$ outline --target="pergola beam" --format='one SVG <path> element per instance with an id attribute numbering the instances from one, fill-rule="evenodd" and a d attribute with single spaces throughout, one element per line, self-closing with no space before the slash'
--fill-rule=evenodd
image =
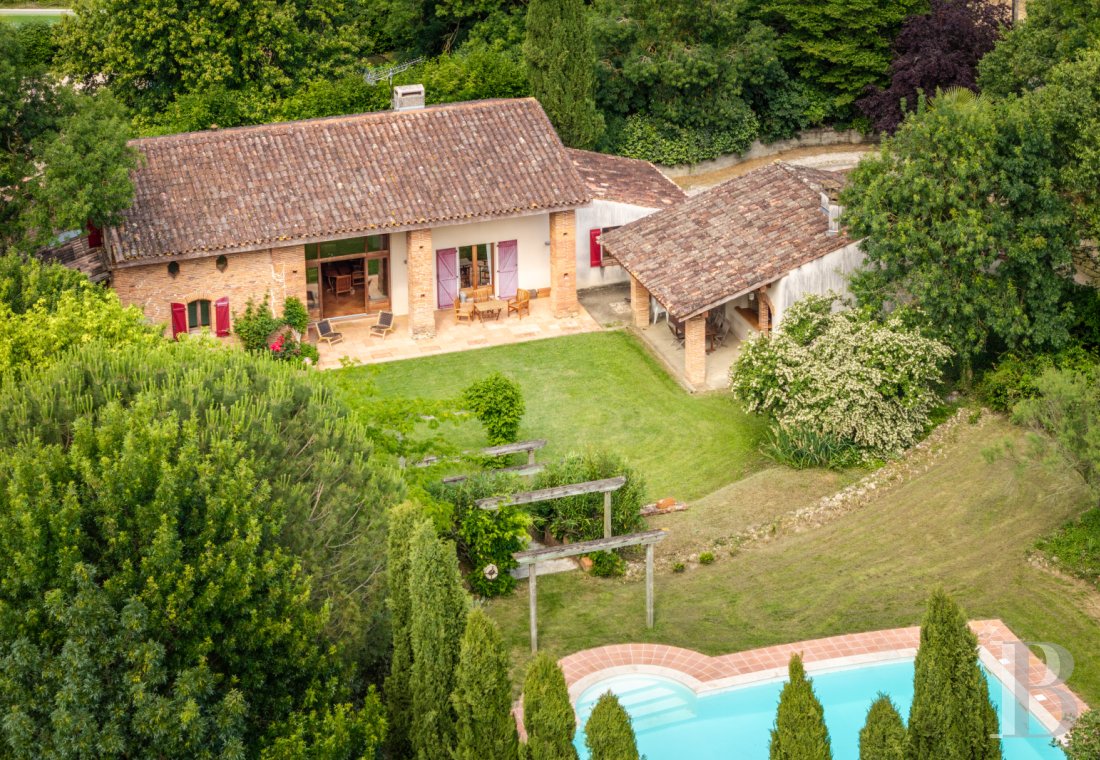
<path id="1" fill-rule="evenodd" d="M 620 489 L 626 482 L 625 475 L 612 478 L 586 482 L 517 493 L 510 496 L 490 497 L 476 501 L 476 505 L 481 509 L 494 510 L 504 503 L 519 504 L 527 504 L 593 493 L 607 493 Z"/>
<path id="2" fill-rule="evenodd" d="M 506 473 L 524 476 L 534 475 L 545 469 L 545 465 L 537 463 L 531 464 L 529 463 L 485 471 L 492 474 Z M 447 484 L 453 484 L 462 482 L 470 478 L 470 475 L 454 475 L 442 478 L 442 483 Z"/>

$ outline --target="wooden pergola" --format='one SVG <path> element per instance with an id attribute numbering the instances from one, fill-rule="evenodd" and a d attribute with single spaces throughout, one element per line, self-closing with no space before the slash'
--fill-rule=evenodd
<path id="1" fill-rule="evenodd" d="M 611 478 L 517 493 L 510 496 L 500 496 L 484 498 L 475 502 L 479 508 L 487 510 L 497 510 L 503 504 L 528 504 L 593 493 L 604 493 L 604 539 L 610 539 L 612 534 L 611 521 L 611 493 L 623 487 L 626 482 L 625 475 Z"/>
<path id="2" fill-rule="evenodd" d="M 646 626 L 652 629 L 654 622 L 654 546 L 668 535 L 664 530 L 652 530 L 627 535 L 581 542 L 555 547 L 551 547 L 515 553 L 514 557 L 520 566 L 529 567 L 529 610 L 531 649 L 532 653 L 537 652 L 538 639 L 537 620 L 537 566 L 540 562 L 584 555 L 596 552 L 641 545 L 646 547 Z"/>

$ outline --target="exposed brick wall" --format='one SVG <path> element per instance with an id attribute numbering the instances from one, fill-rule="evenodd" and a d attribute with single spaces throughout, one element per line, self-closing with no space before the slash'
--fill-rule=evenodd
<path id="1" fill-rule="evenodd" d="M 758 326 L 761 333 L 768 333 L 771 331 L 772 321 L 771 317 L 772 313 L 771 302 L 767 295 L 766 288 L 761 288 L 758 292 Z"/>
<path id="2" fill-rule="evenodd" d="M 650 292 L 634 277 L 630 275 L 630 294 L 631 308 L 633 316 L 633 322 L 636 327 L 644 328 L 649 326 L 650 303 Z"/>
<path id="3" fill-rule="evenodd" d="M 180 271 L 174 278 L 169 274 L 167 262 L 116 269 L 112 275 L 112 284 L 123 304 L 139 306 L 151 322 L 164 324 L 168 334 L 171 319 L 170 304 L 174 302 L 186 303 L 198 299 L 216 300 L 228 296 L 232 315 L 242 311 L 249 297 L 259 302 L 266 295 L 272 298 L 272 307 L 280 315 L 285 297 L 296 296 L 306 303 L 305 263 L 303 245 L 255 252 L 228 254 L 225 272 L 219 271 L 216 265 L 217 256 L 178 262 Z"/>
<path id="4" fill-rule="evenodd" d="M 696 388 L 702 388 L 706 381 L 706 355 L 705 314 L 686 320 L 685 327 L 685 380 L 692 386 Z"/>
<path id="5" fill-rule="evenodd" d="M 576 250 L 575 211 L 554 212 L 550 215 L 551 301 L 551 311 L 555 317 L 564 317 L 576 314 L 579 308 L 576 285 Z"/>
<path id="6" fill-rule="evenodd" d="M 412 338 L 429 338 L 435 335 L 435 311 L 434 254 L 431 229 L 420 229 L 407 232 L 407 275 L 409 331 Z"/>

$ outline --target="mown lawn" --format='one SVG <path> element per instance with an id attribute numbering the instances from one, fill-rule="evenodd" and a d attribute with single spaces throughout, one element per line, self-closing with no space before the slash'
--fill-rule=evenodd
<path id="1" fill-rule="evenodd" d="M 744 412 L 727 392 L 693 396 L 683 391 L 629 333 L 606 332 L 572 336 L 333 371 L 332 375 L 353 405 L 364 391 L 365 383 L 373 376 L 381 395 L 441 399 L 457 397 L 467 385 L 496 370 L 520 381 L 528 407 L 520 437 L 549 439 L 548 447 L 538 455 L 543 462 L 592 445 L 620 452 L 646 479 L 652 499 L 672 496 L 687 500 L 699 498 L 764 466 L 757 449 L 762 428 L 758 420 Z M 465 448 L 486 445 L 480 424 L 473 420 L 449 429 L 454 441 Z"/>
<path id="2" fill-rule="evenodd" d="M 993 420 L 981 426 L 963 425 L 941 459 L 928 470 L 884 492 L 866 506 L 825 525 L 741 550 L 721 552 L 711 567 L 694 566 L 681 575 L 661 570 L 656 579 L 657 625 L 651 632 L 644 627 L 644 585 L 639 581 L 600 580 L 576 572 L 539 579 L 540 647 L 557 656 L 598 645 L 635 641 L 662 642 L 716 654 L 823 636 L 918 624 L 924 599 L 932 588 L 942 585 L 962 603 L 971 618 L 1000 617 L 1024 640 L 1055 642 L 1068 648 L 1077 662 L 1070 682 L 1087 701 L 1100 705 L 1100 596 L 1083 585 L 1060 579 L 1029 564 L 1026 555 L 1038 539 L 1089 507 L 1089 494 L 1075 473 L 1034 462 L 1022 454 L 989 457 L 986 452 L 1010 440 L 1018 453 L 1024 451 L 1024 433 L 1003 420 Z M 729 535 L 731 514 L 744 514 L 745 525 L 802 506 L 845 482 L 848 478 L 812 472 L 795 487 L 790 471 L 774 470 L 774 484 L 768 488 L 768 472 L 761 472 L 694 506 L 689 512 L 666 516 L 654 522 L 674 534 L 667 543 L 683 551 L 687 540 L 706 548 L 707 523 L 715 520 L 717 534 Z M 517 674 L 528 657 L 527 595 L 523 584 L 513 596 L 493 601 L 489 607 L 510 643 Z"/>

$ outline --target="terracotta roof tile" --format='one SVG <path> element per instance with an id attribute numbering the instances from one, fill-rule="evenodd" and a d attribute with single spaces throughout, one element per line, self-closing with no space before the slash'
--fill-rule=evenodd
<path id="1" fill-rule="evenodd" d="M 110 277 L 110 271 L 108 270 L 105 253 L 102 247 L 89 248 L 89 238 L 85 235 L 80 235 L 58 245 L 41 249 L 35 253 L 36 258 L 45 263 L 57 263 L 84 273 L 94 283 L 102 282 Z"/>
<path id="2" fill-rule="evenodd" d="M 152 258 L 201 256 L 330 238 L 505 217 L 584 205 L 590 196 L 538 101 L 527 99 L 485 101 L 141 139 L 132 143 L 145 158 L 134 174 L 135 202 L 108 237 L 116 264 Z"/>
<path id="3" fill-rule="evenodd" d="M 833 198 L 844 182 L 844 175 L 777 162 L 733 179 L 689 198 L 675 207 L 658 212 L 604 234 L 601 241 L 606 249 L 677 318 L 682 318 L 773 281 L 797 267 L 850 244 L 846 235 L 828 235 L 828 216 L 821 210 L 820 194 L 824 191 Z"/>
<path id="4" fill-rule="evenodd" d="M 573 164 L 585 182 L 593 198 L 630 204 L 648 208 L 659 209 L 677 204 L 686 197 L 684 191 L 649 162 L 635 159 L 574 149 L 566 149 Z"/>

